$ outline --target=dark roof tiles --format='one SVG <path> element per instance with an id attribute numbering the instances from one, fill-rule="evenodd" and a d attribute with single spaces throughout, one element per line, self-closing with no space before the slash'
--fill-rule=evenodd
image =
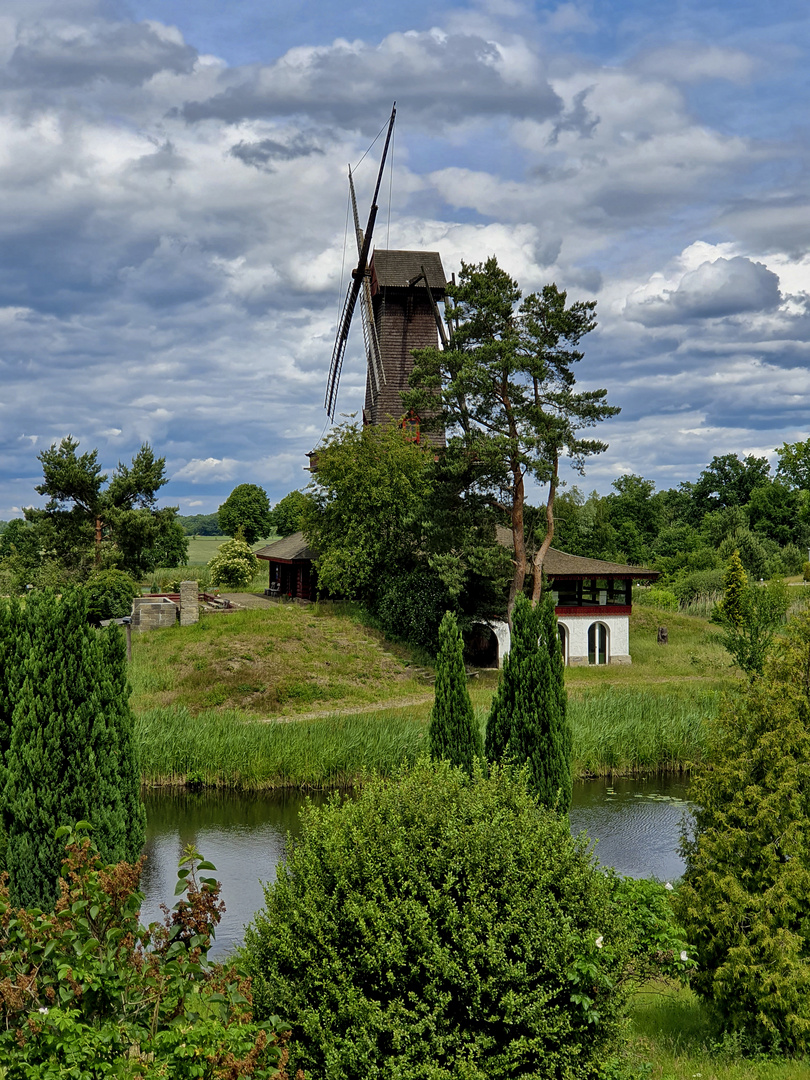
<path id="1" fill-rule="evenodd" d="M 392 287 L 407 287 L 408 282 L 420 274 L 423 265 L 427 274 L 432 292 L 443 295 L 447 284 L 441 260 L 440 254 L 434 251 L 382 250 L 377 249 L 374 253 L 372 260 L 372 267 L 379 286 Z M 415 287 L 424 288 L 425 284 L 423 279 Z"/>

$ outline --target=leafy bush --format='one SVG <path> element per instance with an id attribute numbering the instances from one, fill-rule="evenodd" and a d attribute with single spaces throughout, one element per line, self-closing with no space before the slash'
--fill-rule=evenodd
<path id="1" fill-rule="evenodd" d="M 436 573 L 426 568 L 419 568 L 406 573 L 395 575 L 388 579 L 375 605 L 375 613 L 384 632 L 392 638 L 403 640 L 426 651 L 435 656 L 438 650 L 439 627 L 446 610 L 452 606 L 445 586 Z"/>
<path id="2" fill-rule="evenodd" d="M 677 612 L 679 608 L 678 598 L 674 590 L 653 586 L 651 587 L 637 587 L 633 589 L 633 603 L 642 606 L 648 606 L 672 612 Z"/>
<path id="3" fill-rule="evenodd" d="M 712 596 L 721 592 L 723 588 L 723 576 L 724 572 L 722 568 L 713 569 L 693 572 L 684 576 L 674 584 L 673 589 L 681 605 L 688 604 L 702 597 Z"/>
<path id="4" fill-rule="evenodd" d="M 257 1015 L 269 1015 L 282 1004 L 292 1027 L 291 1062 L 314 1077 L 477 1079 L 508 1076 L 591 1078 L 608 1060 L 622 1030 L 623 979 L 630 950 L 626 922 L 614 898 L 614 878 L 596 865 L 584 837 L 571 838 L 567 817 L 541 809 L 526 789 L 526 776 L 494 769 L 490 778 L 423 760 L 393 783 L 376 778 L 354 799 L 335 797 L 324 807 L 309 805 L 302 813 L 302 831 L 275 883 L 265 888 L 265 907 L 247 931 L 245 950 Z"/>
<path id="5" fill-rule="evenodd" d="M 81 835 L 87 823 L 79 822 L 74 831 L 64 826 L 57 834 L 67 842 L 59 902 L 55 914 L 13 909 L 4 885 L 0 885 L 0 922 L 3 944 L 0 960 L 0 1051 L 6 1080 L 54 1080 L 58 1077 L 168 1077 L 179 1080 L 249 1076 L 265 1078 L 279 1075 L 276 1067 L 284 1058 L 277 1017 L 262 1024 L 252 1022 L 249 984 L 237 971 L 208 964 L 207 955 L 222 908 L 217 881 L 197 874 L 215 868 L 189 848 L 181 860 L 176 894 L 181 897 L 163 924 L 141 927 L 137 917 L 143 898 L 137 887 L 144 861 L 105 866 L 89 840 Z"/>
<path id="6" fill-rule="evenodd" d="M 251 582 L 259 564 L 250 547 L 245 540 L 238 536 L 218 547 L 218 553 L 209 561 L 210 583 L 214 586 L 224 586 L 234 589 L 244 589 Z"/>
<path id="7" fill-rule="evenodd" d="M 810 941 L 808 936 L 807 897 L 810 892 L 810 699 L 807 672 L 810 667 L 810 615 L 804 613 L 791 624 L 775 655 L 767 662 L 764 674 L 737 696 L 727 699 L 716 723 L 709 728 L 711 767 L 694 773 L 689 794 L 694 803 L 694 830 L 681 841 L 688 866 L 678 895 L 678 912 L 697 951 L 698 966 L 692 985 L 714 1011 L 719 1025 L 762 1046 L 805 1052 L 810 1048 Z"/>
<path id="8" fill-rule="evenodd" d="M 140 594 L 140 588 L 130 576 L 121 570 L 111 569 L 100 571 L 92 575 L 84 587 L 88 600 L 88 613 L 89 621 L 97 625 L 103 620 L 122 618 L 130 615 L 132 608 L 132 600 Z"/>
<path id="9" fill-rule="evenodd" d="M 803 565 L 801 569 L 803 580 L 806 582 L 810 582 L 810 561 L 806 561 Z"/>

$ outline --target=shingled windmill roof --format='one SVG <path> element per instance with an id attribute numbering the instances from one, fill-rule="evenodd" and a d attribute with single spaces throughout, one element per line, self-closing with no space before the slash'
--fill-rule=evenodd
<path id="1" fill-rule="evenodd" d="M 447 284 L 439 252 L 432 251 L 394 250 L 378 250 L 374 252 L 371 264 L 373 276 L 376 276 L 377 284 L 382 287 L 407 287 L 409 281 L 421 274 L 422 265 L 424 266 L 433 293 L 439 298 L 443 297 Z M 423 279 L 417 283 L 416 288 L 425 288 L 425 283 Z"/>

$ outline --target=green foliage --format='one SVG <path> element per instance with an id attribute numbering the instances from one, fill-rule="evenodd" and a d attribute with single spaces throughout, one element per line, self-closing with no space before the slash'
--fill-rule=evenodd
<path id="1" fill-rule="evenodd" d="M 177 520 L 186 536 L 213 536 L 220 535 L 219 521 L 217 512 L 212 514 L 178 515 Z"/>
<path id="2" fill-rule="evenodd" d="M 527 792 L 525 779 L 494 768 L 491 778 L 423 760 L 396 782 L 372 781 L 356 797 L 303 811 L 301 833 L 275 883 L 265 888 L 266 906 L 246 932 L 246 950 L 258 1016 L 283 1004 L 292 1028 L 291 1063 L 313 1076 L 449 1080 L 458 1077 L 592 1077 L 613 1050 L 621 1031 L 622 980 L 628 948 L 623 922 L 611 904 L 611 878 L 596 867 L 583 838 L 571 838 L 566 819 L 543 810 Z"/>
<path id="3" fill-rule="evenodd" d="M 236 487 L 218 510 L 218 520 L 222 534 L 234 537 L 240 529 L 247 544 L 252 545 L 258 540 L 268 535 L 272 528 L 271 512 L 267 495 L 264 489 L 254 484 L 241 484 Z"/>
<path id="4" fill-rule="evenodd" d="M 0 923 L 3 945 L 0 961 L 0 1053 L 7 1080 L 54 1080 L 65 1077 L 99 1080 L 103 1077 L 170 1077 L 174 1080 L 247 1076 L 266 1079 L 277 1075 L 276 1067 L 283 1059 L 277 1019 L 261 1024 L 252 1022 L 248 984 L 237 971 L 210 966 L 207 955 L 222 908 L 217 880 L 199 873 L 216 869 L 188 847 L 180 862 L 177 903 L 164 922 L 145 929 L 137 920 L 143 897 L 137 888 L 144 861 L 106 865 L 83 833 L 86 822 L 63 828 L 58 838 L 66 847 L 55 914 L 14 909 L 4 886 L 0 886 Z"/>
<path id="5" fill-rule="evenodd" d="M 695 571 L 676 579 L 673 589 L 681 605 L 686 605 L 701 598 L 715 598 L 722 592 L 723 584 L 723 572 L 720 568 Z"/>
<path id="6" fill-rule="evenodd" d="M 303 492 L 296 490 L 289 493 L 278 502 L 270 512 L 270 521 L 282 538 L 294 534 L 302 529 L 302 516 L 309 497 Z"/>
<path id="7" fill-rule="evenodd" d="M 463 657 L 463 642 L 453 612 L 447 612 L 442 620 L 439 631 L 440 643 L 436 669 L 435 697 L 428 730 L 428 744 L 430 756 L 435 760 L 446 760 L 472 774 L 474 763 L 484 757 L 480 730 L 469 695 Z"/>
<path id="8" fill-rule="evenodd" d="M 805 582 L 810 582 L 810 561 L 806 561 L 802 567 L 802 577 Z"/>
<path id="9" fill-rule="evenodd" d="M 242 537 L 238 536 L 219 546 L 218 552 L 209 562 L 210 581 L 213 586 L 225 586 L 232 589 L 243 589 L 252 581 L 259 564 L 248 543 Z"/>
<path id="10" fill-rule="evenodd" d="M 10 744 L 6 755 L 2 812 L 8 839 L 7 862 L 15 904 L 51 907 L 56 899 L 60 849 L 54 837 L 57 826 L 81 819 L 92 822 L 100 851 L 108 861 L 138 857 L 144 839 L 145 815 L 140 796 L 140 779 L 133 737 L 133 718 L 130 710 L 124 637 L 118 626 L 99 632 L 88 624 L 87 596 L 76 588 L 61 596 L 34 592 L 26 600 L 22 615 L 28 646 L 15 657 L 19 673 L 9 687 L 13 704 Z M 4 635 L 12 631 L 16 615 L 0 622 Z"/>
<path id="11" fill-rule="evenodd" d="M 793 488 L 806 491 L 810 489 L 810 438 L 808 440 L 791 444 L 786 443 L 776 450 L 778 460 L 777 473 L 778 478 L 782 480 Z"/>
<path id="12" fill-rule="evenodd" d="M 666 611 L 677 612 L 679 608 L 678 596 L 673 590 L 654 586 L 649 587 L 640 587 L 633 590 L 633 603 L 656 608 Z"/>
<path id="13" fill-rule="evenodd" d="M 318 581 L 329 593 L 373 603 L 380 583 L 398 568 L 411 567 L 421 547 L 421 510 L 431 484 L 433 452 L 409 439 L 398 424 L 359 426 L 350 422 L 334 428 L 318 452 L 317 469 L 303 513 L 303 530 L 311 546 L 318 552 Z"/>
<path id="14" fill-rule="evenodd" d="M 698 968 L 692 985 L 713 1008 L 719 1023 L 728 1030 L 744 1034 L 757 1044 L 804 1053 L 810 1046 L 810 943 L 807 920 L 807 897 L 810 892 L 810 650 L 810 616 L 804 613 L 792 623 L 761 677 L 738 695 L 727 699 L 711 732 L 711 768 L 699 770 L 690 785 L 690 799 L 695 804 L 693 832 L 682 839 L 687 868 L 678 899 L 679 914 L 697 951 Z"/>
<path id="15" fill-rule="evenodd" d="M 408 572 L 391 574 L 384 579 L 377 599 L 374 604 L 374 611 L 384 632 L 393 639 L 403 640 L 436 656 L 439 645 L 439 627 L 450 600 L 447 589 L 439 576 L 428 567 L 421 566 Z"/>
<path id="16" fill-rule="evenodd" d="M 521 301 L 519 285 L 491 257 L 483 264 L 462 264 L 459 282 L 447 291 L 453 300 L 447 315 L 453 328 L 449 348 L 416 350 L 410 391 L 402 395 L 404 407 L 447 431 L 450 447 L 476 462 L 476 489 L 497 494 L 501 502 L 508 491 L 506 507 L 515 542 L 514 571 L 510 591 L 509 612 L 523 587 L 527 566 L 524 525 L 524 478 L 528 474 L 549 487 L 549 499 L 553 506 L 559 459 L 565 454 L 581 472 L 584 459 L 607 448 L 603 442 L 580 438 L 580 431 L 620 411 L 606 404 L 606 389 L 574 393 L 573 365 L 581 359 L 580 340 L 595 327 L 595 301 L 567 303 L 567 294 L 552 283 Z"/>
<path id="17" fill-rule="evenodd" d="M 514 610 L 510 651 L 505 658 L 498 686 L 487 723 L 485 749 L 487 759 L 492 762 L 528 763 L 529 786 L 541 803 L 566 814 L 570 806 L 572 791 L 571 761 L 572 737 L 567 715 L 567 696 L 564 683 L 564 669 L 552 596 L 547 589 L 537 609 L 523 596 L 518 597 Z"/>
<path id="18" fill-rule="evenodd" d="M 122 618 L 130 615 L 132 608 L 132 600 L 140 594 L 140 588 L 129 575 L 119 570 L 112 569 L 97 572 L 90 577 L 84 587 L 88 602 L 88 617 L 93 624 L 98 625 L 102 620 Z"/>
<path id="19" fill-rule="evenodd" d="M 104 562 L 118 566 L 137 577 L 158 565 L 177 565 L 186 560 L 187 544 L 182 528 L 175 519 L 177 507 L 157 509 L 157 491 L 167 482 L 164 458 L 156 458 L 149 444 L 143 444 L 129 466 L 119 463 L 107 487 L 107 474 L 101 473 L 97 449 L 78 456 L 79 442 L 68 436 L 39 454 L 45 480 L 34 489 L 49 499 L 44 509 L 25 508 L 25 517 L 34 527 L 40 551 L 67 570 L 85 577 L 92 562 L 98 569 Z"/>
<path id="20" fill-rule="evenodd" d="M 725 620 L 737 632 L 742 630 L 745 619 L 746 595 L 748 591 L 748 579 L 738 552 L 736 548 L 727 564 L 723 577 L 723 596 L 717 607 L 717 615 Z"/>
<path id="21" fill-rule="evenodd" d="M 776 579 L 765 585 L 749 585 L 738 554 L 734 551 L 724 578 L 724 596 L 712 614 L 712 620 L 722 628 L 719 640 L 737 666 L 753 679 L 762 674 L 765 659 L 773 644 L 776 635 L 783 625 L 791 600 L 789 589 L 781 579 Z"/>

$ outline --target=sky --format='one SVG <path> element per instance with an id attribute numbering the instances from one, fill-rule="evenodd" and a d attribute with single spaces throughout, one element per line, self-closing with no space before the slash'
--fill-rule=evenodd
<path id="1" fill-rule="evenodd" d="M 494 254 L 527 294 L 552 280 L 574 300 L 597 299 L 598 328 L 585 339 L 577 376 L 581 389 L 603 387 L 622 413 L 597 429 L 610 448 L 568 481 L 606 494 L 616 476 L 636 472 L 664 488 L 695 478 L 715 454 L 764 454 L 810 435 L 810 121 L 807 117 L 810 23 L 805 4 L 658 0 L 540 3 L 506 0 L 352 3 L 250 0 L 5 0 L 0 8 L 0 520 L 39 503 L 40 452 L 70 433 L 110 471 L 147 441 L 167 462 L 162 502 L 188 514 L 214 512 L 237 483 L 259 483 L 274 501 L 308 482 L 305 456 L 328 429 L 323 400 L 335 329 L 353 250 L 346 230 L 348 163 L 354 165 L 362 217 L 369 203 L 380 143 L 360 162 L 397 100 L 398 122 L 375 235 L 379 247 L 438 249 L 447 274 Z M 366 376 L 359 326 L 350 339 L 340 390 L 339 414 L 361 410 Z"/>

